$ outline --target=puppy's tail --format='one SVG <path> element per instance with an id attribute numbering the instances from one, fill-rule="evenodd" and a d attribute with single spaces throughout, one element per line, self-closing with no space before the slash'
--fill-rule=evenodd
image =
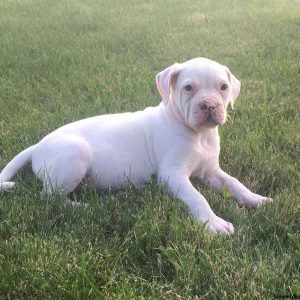
<path id="1" fill-rule="evenodd" d="M 2 171 L 0 174 L 0 191 L 8 190 L 9 189 L 13 188 L 15 184 L 14 182 L 10 182 L 9 180 L 11 180 L 21 168 L 31 161 L 33 149 L 35 148 L 35 145 L 24 150 L 13 158 Z"/>

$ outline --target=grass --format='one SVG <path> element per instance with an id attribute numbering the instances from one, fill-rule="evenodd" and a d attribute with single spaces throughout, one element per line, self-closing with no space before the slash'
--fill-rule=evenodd
<path id="1" fill-rule="evenodd" d="M 99 194 L 86 187 L 79 197 L 90 204 L 86 210 L 62 206 L 59 197 L 47 201 L 40 196 L 41 185 L 27 168 L 18 175 L 16 190 L 0 194 L 0 298 L 7 299 L 255 299 L 271 299 L 278 295 L 300 295 L 300 222 L 299 187 L 300 127 L 299 116 L 300 72 L 299 55 L 300 1 L 263 1 L 229 0 L 215 1 L 169 0 L 165 1 L 43 0 L 10 0 L 0 2 L 0 170 L 16 154 L 62 124 L 98 114 L 137 110 L 160 102 L 154 83 L 155 74 L 176 61 L 180 62 L 196 56 L 208 57 L 227 65 L 242 82 L 242 90 L 229 122 L 220 129 L 222 140 L 221 164 L 226 171 L 237 177 L 254 191 L 272 196 L 275 202 L 254 212 L 240 207 L 225 193 L 222 197 L 195 180 L 195 185 L 206 197 L 217 214 L 234 224 L 237 231 L 233 237 L 213 236 L 203 230 L 203 226 L 191 218 L 185 206 L 178 200 L 166 196 L 154 182 L 141 190 L 130 187 L 124 191 Z"/>

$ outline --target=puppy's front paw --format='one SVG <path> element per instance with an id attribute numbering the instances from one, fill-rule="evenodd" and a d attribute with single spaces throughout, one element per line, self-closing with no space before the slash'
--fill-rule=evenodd
<path id="1" fill-rule="evenodd" d="M 209 220 L 206 225 L 206 227 L 210 232 L 215 233 L 219 233 L 228 235 L 232 235 L 234 232 L 234 226 L 229 222 L 228 222 L 217 216 L 215 216 Z"/>
<path id="2" fill-rule="evenodd" d="M 257 208 L 269 202 L 271 202 L 274 200 L 271 198 L 265 197 L 257 194 L 251 193 L 251 194 L 243 196 L 239 203 L 245 205 L 246 207 L 253 208 Z"/>

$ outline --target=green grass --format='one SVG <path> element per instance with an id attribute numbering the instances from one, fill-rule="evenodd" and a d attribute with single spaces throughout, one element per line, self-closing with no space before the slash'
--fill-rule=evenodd
<path id="1" fill-rule="evenodd" d="M 274 203 L 255 211 L 240 207 L 224 192 L 225 199 L 197 181 L 193 182 L 206 197 L 216 213 L 236 226 L 236 234 L 232 237 L 213 236 L 203 230 L 203 226 L 191 218 L 185 206 L 178 200 L 165 195 L 154 182 L 140 191 L 132 187 L 124 191 L 99 194 L 87 187 L 79 196 L 90 205 L 86 210 L 63 207 L 61 199 L 44 200 L 40 195 L 41 185 L 27 168 L 18 175 L 16 190 L 0 194 L 0 299 L 254 299 L 272 299 L 274 294 L 289 295 L 300 294 L 300 216 L 299 194 L 300 122 L 299 112 L 300 78 L 300 2 L 295 0 L 273 1 L 224 0 L 220 1 L 164 0 L 143 1 L 99 0 L 7 0 L 0 3 L 0 170 L 16 154 L 62 124 L 97 114 L 132 111 L 159 104 L 160 99 L 154 83 L 155 74 L 171 64 L 199 56 L 207 57 L 227 65 L 242 82 L 242 90 L 229 122 L 219 130 L 222 137 L 221 165 L 224 169 L 238 178 L 254 191 L 274 197 Z"/>

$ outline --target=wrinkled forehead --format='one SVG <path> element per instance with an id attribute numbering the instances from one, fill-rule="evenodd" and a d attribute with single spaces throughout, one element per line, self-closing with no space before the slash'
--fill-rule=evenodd
<path id="1" fill-rule="evenodd" d="M 224 66 L 216 62 L 206 59 L 193 59 L 182 64 L 182 69 L 179 74 L 178 78 L 178 82 L 192 82 L 206 84 L 208 85 L 221 82 L 222 81 L 228 81 L 228 76 L 226 70 Z"/>

